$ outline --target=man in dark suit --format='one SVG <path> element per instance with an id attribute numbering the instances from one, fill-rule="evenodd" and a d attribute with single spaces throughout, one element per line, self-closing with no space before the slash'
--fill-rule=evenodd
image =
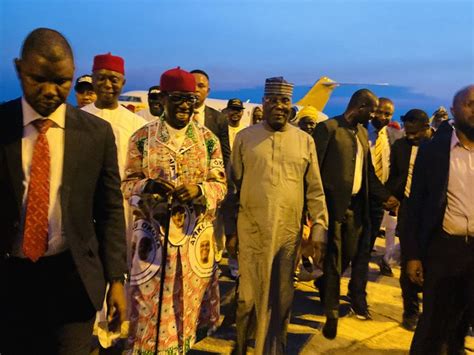
<path id="1" fill-rule="evenodd" d="M 414 169 L 413 180 L 408 206 L 407 226 L 404 237 L 406 246 L 407 273 L 411 281 L 423 286 L 423 312 L 419 320 L 411 346 L 411 354 L 438 354 L 446 352 L 450 354 L 464 353 L 464 338 L 467 332 L 468 323 L 474 324 L 474 188 L 474 84 L 458 92 L 454 97 L 451 111 L 454 118 L 454 128 L 444 124 L 439 128 L 431 141 L 420 146 Z"/>
<path id="2" fill-rule="evenodd" d="M 107 282 L 110 286 L 107 296 L 110 319 L 120 325 L 125 318 L 125 298 L 123 284 L 126 265 L 124 219 L 114 136 L 108 123 L 64 103 L 70 90 L 74 73 L 73 52 L 67 41 L 59 32 L 50 29 L 40 28 L 30 33 L 23 44 L 20 58 L 14 61 L 23 92 L 23 97 L 0 105 L 2 124 L 0 132 L 0 193 L 2 200 L 0 207 L 0 277 L 3 286 L 0 295 L 0 354 L 88 354 L 96 310 L 102 307 Z"/>
<path id="3" fill-rule="evenodd" d="M 318 283 L 327 320 L 323 328 L 323 335 L 331 340 L 337 335 L 338 312 L 340 292 L 340 277 L 349 264 L 352 263 L 352 276 L 349 288 L 352 309 L 359 319 L 370 319 L 366 298 L 366 287 L 370 254 L 370 233 L 369 198 L 374 198 L 384 203 L 384 208 L 395 208 L 398 202 L 383 186 L 375 175 L 369 151 L 367 131 L 363 126 L 373 116 L 378 103 L 377 97 L 369 90 L 363 89 L 354 93 L 345 112 L 341 115 L 318 124 L 313 134 L 316 146 L 320 168 L 329 214 L 329 223 L 327 253 L 323 268 L 325 273 Z"/>
<path id="4" fill-rule="evenodd" d="M 430 138 L 431 133 L 428 116 L 424 111 L 417 109 L 412 109 L 402 116 L 402 120 L 404 124 L 405 136 L 394 143 L 391 150 L 390 174 L 385 185 L 400 202 L 400 207 L 398 213 L 398 219 L 397 228 L 401 246 L 401 257 L 402 261 L 401 265 L 400 282 L 402 293 L 404 311 L 402 325 L 406 329 L 412 331 L 416 328 L 419 314 L 419 302 L 418 293 L 421 292 L 421 288 L 410 281 L 406 272 L 405 247 L 405 231 L 407 214 L 406 207 L 406 200 L 409 198 L 414 165 L 420 143 Z"/>
<path id="5" fill-rule="evenodd" d="M 199 69 L 195 69 L 190 72 L 194 76 L 196 83 L 196 93 L 198 96 L 198 101 L 196 105 L 194 119 L 212 131 L 218 138 L 220 141 L 225 167 L 230 158 L 231 148 L 230 149 L 228 130 L 228 122 L 224 115 L 220 112 L 204 104 L 210 92 L 209 77 L 205 71 Z"/>

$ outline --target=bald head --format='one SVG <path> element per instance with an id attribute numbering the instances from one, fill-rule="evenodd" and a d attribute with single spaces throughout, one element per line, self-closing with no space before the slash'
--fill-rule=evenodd
<path id="1" fill-rule="evenodd" d="M 29 57 L 33 53 L 46 58 L 51 61 L 57 61 L 62 60 L 67 57 L 69 58 L 73 58 L 72 49 L 64 36 L 60 33 L 58 31 L 46 28 L 39 28 L 34 30 L 26 37 L 21 50 L 21 58 L 24 59 Z"/>
<path id="2" fill-rule="evenodd" d="M 377 103 L 377 97 L 374 93 L 367 89 L 360 89 L 355 92 L 351 97 L 350 101 L 348 105 L 348 109 L 351 109 L 360 107 L 360 106 L 369 104 L 373 103 Z"/>
<path id="3" fill-rule="evenodd" d="M 465 134 L 466 138 L 473 142 L 474 142 L 474 85 L 470 85 L 462 89 L 456 93 L 453 99 L 453 105 L 451 111 L 453 115 L 456 128 L 460 131 Z"/>
<path id="4" fill-rule="evenodd" d="M 346 111 L 344 115 L 348 120 L 354 123 L 358 123 L 366 125 L 368 122 L 374 115 L 378 105 L 378 99 L 376 95 L 367 89 L 360 89 L 353 94 L 347 107 Z"/>
<path id="5" fill-rule="evenodd" d="M 453 107 L 454 107 L 463 103 L 462 102 L 474 91 L 474 85 L 470 85 L 458 91 L 455 95 L 453 99 Z"/>
<path id="6" fill-rule="evenodd" d="M 43 28 L 39 28 L 30 33 L 24 41 L 21 52 L 21 58 L 15 59 L 15 65 L 23 90 L 23 97 L 35 111 L 43 117 L 47 117 L 53 113 L 59 106 L 65 102 L 71 86 L 74 74 L 74 64 L 72 50 L 66 39 L 58 32 L 54 30 Z"/>

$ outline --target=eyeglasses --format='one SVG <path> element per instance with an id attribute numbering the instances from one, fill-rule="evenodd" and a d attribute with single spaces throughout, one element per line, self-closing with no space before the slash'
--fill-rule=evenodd
<path id="1" fill-rule="evenodd" d="M 169 94 L 168 96 L 173 103 L 179 105 L 185 102 L 191 105 L 195 105 L 197 103 L 198 99 L 196 96 L 192 95 L 185 95 L 173 94 Z"/>
<path id="2" fill-rule="evenodd" d="M 290 105 L 291 103 L 291 99 L 288 97 L 280 97 L 270 96 L 268 97 L 264 97 L 264 102 L 273 105 L 277 105 L 281 103 L 281 104 L 286 105 Z"/>

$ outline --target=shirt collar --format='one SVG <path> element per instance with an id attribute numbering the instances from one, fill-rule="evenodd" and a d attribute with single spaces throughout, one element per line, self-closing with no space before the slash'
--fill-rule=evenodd
<path id="1" fill-rule="evenodd" d="M 281 130 L 275 131 L 264 119 L 263 124 L 264 128 L 269 131 L 274 132 L 284 132 L 290 129 L 291 125 L 288 121 L 284 126 L 283 126 Z"/>
<path id="2" fill-rule="evenodd" d="M 23 96 L 21 100 L 22 105 L 23 121 L 23 128 L 37 119 L 43 119 L 47 118 L 54 122 L 57 127 L 65 128 L 65 124 L 66 106 L 63 102 L 56 110 L 47 117 L 45 117 L 36 112 L 26 100 Z"/>
<path id="3" fill-rule="evenodd" d="M 207 105 L 203 104 L 201 107 L 194 109 L 195 114 L 196 113 L 199 113 L 201 116 L 202 118 L 204 113 L 205 107 Z"/>
<path id="4" fill-rule="evenodd" d="M 454 148 L 459 147 L 469 150 L 471 150 L 470 149 L 464 146 L 460 141 L 457 135 L 457 132 L 454 126 L 453 127 L 453 133 L 451 137 L 450 151 L 451 149 L 451 152 Z"/>

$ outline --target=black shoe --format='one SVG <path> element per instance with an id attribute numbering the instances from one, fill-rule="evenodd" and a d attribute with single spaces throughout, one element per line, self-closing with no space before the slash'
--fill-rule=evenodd
<path id="1" fill-rule="evenodd" d="M 407 330 L 410 331 L 415 331 L 418 321 L 418 315 L 414 315 L 410 316 L 403 316 L 402 327 Z"/>
<path id="2" fill-rule="evenodd" d="M 331 340 L 335 338 L 337 334 L 338 319 L 336 318 L 327 318 L 322 330 L 322 333 L 324 337 Z"/>
<path id="3" fill-rule="evenodd" d="M 379 265 L 380 269 L 380 274 L 386 276 L 393 277 L 394 275 L 392 270 L 390 266 L 384 261 L 383 257 Z"/>
<path id="4" fill-rule="evenodd" d="M 356 316 L 357 319 L 364 320 L 371 320 L 373 319 L 370 312 L 369 311 L 368 307 L 360 308 L 352 306 L 351 307 L 351 313 Z"/>

